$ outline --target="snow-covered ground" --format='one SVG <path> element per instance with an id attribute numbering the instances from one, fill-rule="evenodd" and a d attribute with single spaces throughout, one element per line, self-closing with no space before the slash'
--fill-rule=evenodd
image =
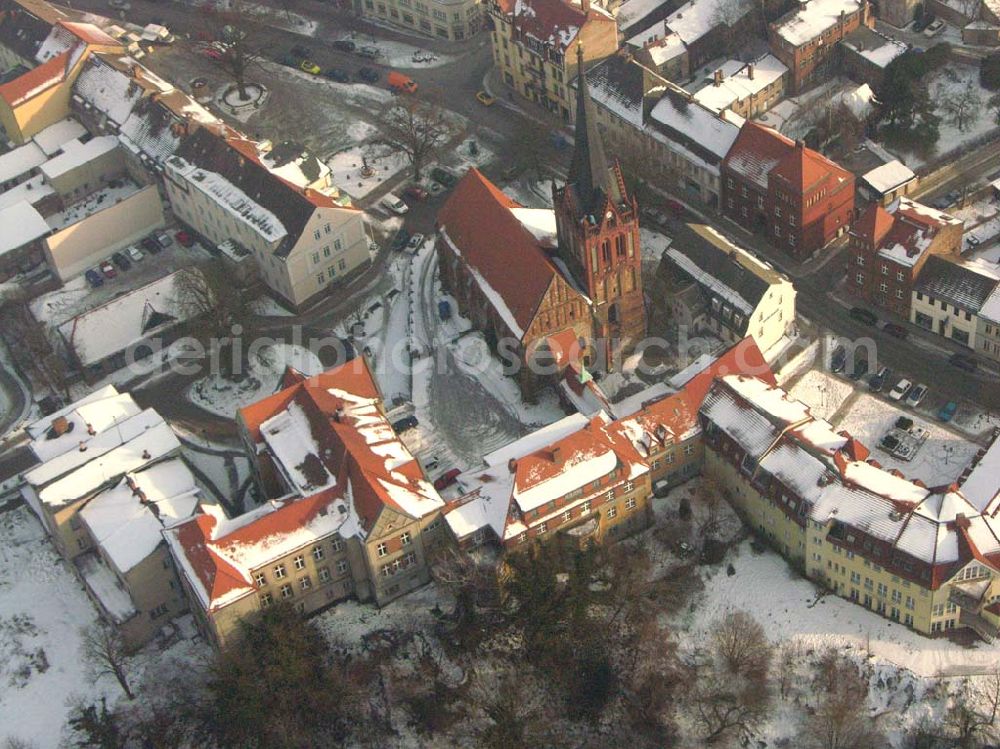
<path id="1" fill-rule="evenodd" d="M 286 317 L 294 314 L 283 306 L 272 297 L 263 295 L 251 303 L 251 307 L 254 313 L 264 316 L 277 317 Z"/>
<path id="2" fill-rule="evenodd" d="M 200 408 L 231 419 L 239 409 L 273 393 L 286 366 L 291 366 L 308 375 L 318 374 L 324 368 L 316 354 L 302 347 L 286 344 L 277 344 L 262 351 L 263 356 L 250 359 L 251 372 L 239 384 L 217 374 L 209 375 L 193 384 L 188 391 L 188 399 Z"/>
<path id="3" fill-rule="evenodd" d="M 790 395 L 809 406 L 813 415 L 825 419 L 829 419 L 855 390 L 852 385 L 821 370 L 810 370 L 789 390 Z"/>
<path id="4" fill-rule="evenodd" d="M 381 147 L 365 144 L 354 146 L 333 155 L 326 162 L 332 171 L 333 182 L 354 199 L 362 198 L 405 169 L 409 169 L 409 162 L 404 153 L 396 152 L 386 154 Z M 366 177 L 362 172 L 366 162 L 372 173 Z"/>
<path id="5" fill-rule="evenodd" d="M 441 53 L 429 51 L 413 45 L 402 42 L 379 39 L 373 40 L 371 36 L 349 32 L 340 35 L 334 38 L 354 41 L 360 47 L 375 47 L 380 51 L 382 56 L 378 59 L 378 63 L 395 68 L 431 68 L 444 65 L 452 61 L 454 57 Z M 376 19 L 366 19 L 375 24 L 379 25 Z M 400 29 L 387 26 L 398 33 Z"/>
<path id="6" fill-rule="evenodd" d="M 26 505 L 0 514 L 0 684 L 0 739 L 13 738 L 29 740 L 37 747 L 55 747 L 60 745 L 64 723 L 73 699 L 78 696 L 93 701 L 106 695 L 112 703 L 121 692 L 112 678 L 92 679 L 81 655 L 81 629 L 97 621 L 96 613 L 82 586 L 55 551 L 38 521 Z"/>

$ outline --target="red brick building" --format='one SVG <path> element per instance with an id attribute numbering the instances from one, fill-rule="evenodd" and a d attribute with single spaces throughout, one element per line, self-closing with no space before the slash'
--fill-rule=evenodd
<path id="1" fill-rule="evenodd" d="M 862 26 L 874 27 L 874 19 L 866 0 L 808 0 L 769 25 L 769 39 L 771 52 L 789 68 L 789 87 L 792 94 L 798 93 L 820 83 L 831 75 L 839 59 L 839 42 L 847 35 Z"/>
<path id="2" fill-rule="evenodd" d="M 873 203 L 857 220 L 851 232 L 850 251 L 847 255 L 847 271 L 850 289 L 858 296 L 877 306 L 909 319 L 913 286 L 928 258 L 934 255 L 959 254 L 964 222 L 949 215 L 902 197 L 887 208 Z"/>
<path id="3" fill-rule="evenodd" d="M 724 214 L 745 228 L 764 233 L 776 247 L 798 259 L 807 258 L 849 229 L 854 205 L 854 176 L 817 152 L 789 139 L 770 128 L 747 121 L 722 164 L 722 207 Z"/>
<path id="4" fill-rule="evenodd" d="M 529 361 L 543 343 L 560 367 L 578 358 L 584 366 L 607 370 L 615 367 L 617 355 L 645 336 L 645 323 L 637 204 L 627 193 L 618 164 L 608 167 L 585 79 L 582 78 L 577 103 L 576 142 L 567 185 L 553 189 L 555 209 L 527 209 L 511 199 L 473 168 L 460 182 L 437 217 L 440 272 L 444 289 L 455 297 L 460 313 L 470 318 L 492 344 L 504 339 L 516 342 L 515 352 L 520 362 Z M 573 338 L 581 348 L 570 355 L 554 350 L 557 343 Z M 521 388 L 532 390 L 536 377 L 522 366 L 520 374 Z"/>

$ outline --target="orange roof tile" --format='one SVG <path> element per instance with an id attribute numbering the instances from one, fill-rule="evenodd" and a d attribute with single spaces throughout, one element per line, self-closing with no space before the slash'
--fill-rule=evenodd
<path id="1" fill-rule="evenodd" d="M 28 71 L 15 79 L 4 84 L 0 85 L 0 96 L 10 107 L 15 107 L 49 89 L 65 80 L 66 68 L 71 58 L 72 50 L 67 50 L 55 56 L 46 62 Z"/>

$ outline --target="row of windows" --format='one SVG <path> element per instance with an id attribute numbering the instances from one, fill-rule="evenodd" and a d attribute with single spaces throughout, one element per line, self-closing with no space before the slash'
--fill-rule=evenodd
<path id="1" fill-rule="evenodd" d="M 316 571 L 320 585 L 325 585 L 332 581 L 333 577 L 328 567 L 324 567 Z M 305 594 L 313 588 L 311 576 L 306 575 L 298 579 L 299 590 Z M 295 596 L 293 585 L 289 583 L 283 583 L 279 590 L 279 594 L 282 599 L 289 599 Z M 336 564 L 335 568 L 338 576 L 346 575 L 349 571 L 349 565 L 347 560 L 341 559 Z M 274 597 L 269 591 L 260 595 L 261 607 L 267 607 L 273 603 Z"/>
<path id="2" fill-rule="evenodd" d="M 937 301 L 939 308 L 944 311 L 948 311 L 950 305 L 943 300 L 936 300 L 930 295 L 926 295 L 926 300 L 929 306 L 934 306 L 935 301 Z M 968 311 L 963 311 L 956 307 L 952 307 L 952 315 L 956 317 L 962 316 L 967 321 L 971 321 L 972 317 L 972 313 Z M 925 299 L 925 295 L 921 291 L 916 293 L 917 300 L 922 301 Z"/>
<path id="3" fill-rule="evenodd" d="M 272 570 L 273 576 L 275 580 L 279 580 L 284 579 L 287 575 L 286 567 L 284 563 L 279 563 L 274 566 Z M 292 565 L 295 571 L 300 571 L 306 568 L 306 563 L 305 554 L 299 554 L 294 557 L 292 561 Z M 318 562 L 324 559 L 326 554 L 325 550 L 321 545 L 317 545 L 309 552 L 313 559 Z M 259 586 L 265 586 L 268 582 L 266 573 L 263 571 L 257 571 L 254 575 L 255 582 Z M 335 554 L 343 549 L 343 541 L 339 538 L 333 538 L 330 543 L 330 547 Z"/>
<path id="4" fill-rule="evenodd" d="M 618 505 L 611 505 L 604 510 L 607 519 L 612 520 L 616 518 L 618 514 Z M 624 510 L 631 511 L 637 507 L 637 500 L 633 497 L 627 497 L 624 503 Z M 564 524 L 572 520 L 574 513 L 571 508 L 560 515 L 560 524 Z M 541 523 L 534 528 L 536 535 L 541 535 L 546 533 L 548 529 L 548 521 Z M 579 516 L 589 513 L 591 509 L 591 504 L 590 500 L 586 500 L 580 506 Z M 518 539 L 519 543 L 524 543 L 527 539 L 527 532 L 522 532 Z M 613 492 L 608 492 L 608 499 L 613 498 Z"/>

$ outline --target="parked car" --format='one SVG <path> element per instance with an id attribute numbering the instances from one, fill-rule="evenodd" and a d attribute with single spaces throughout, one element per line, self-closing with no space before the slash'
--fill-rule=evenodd
<path id="1" fill-rule="evenodd" d="M 334 40 L 331 46 L 335 49 L 346 52 L 352 52 L 355 50 L 356 46 L 354 42 L 350 40 Z"/>
<path id="2" fill-rule="evenodd" d="M 904 400 L 904 403 L 908 406 L 915 408 L 921 403 L 928 390 L 927 386 L 923 384 L 920 384 L 911 389 Z"/>
<path id="3" fill-rule="evenodd" d="M 931 13 L 925 13 L 922 17 L 914 21 L 912 28 L 913 32 L 922 32 L 932 23 L 936 20 L 934 15 Z"/>
<path id="4" fill-rule="evenodd" d="M 882 329 L 884 332 L 894 337 L 901 339 L 905 339 L 908 335 L 908 331 L 900 325 L 893 323 L 886 323 Z"/>
<path id="5" fill-rule="evenodd" d="M 850 374 L 850 379 L 857 381 L 861 380 L 869 371 L 869 362 L 865 359 L 859 359 L 854 364 L 853 370 Z"/>
<path id="6" fill-rule="evenodd" d="M 394 237 L 391 244 L 391 249 L 395 251 L 401 251 L 406 248 L 410 238 L 410 233 L 405 229 L 401 228 L 397 232 Z"/>
<path id="7" fill-rule="evenodd" d="M 207 46 L 200 49 L 199 53 L 208 59 L 217 61 L 222 59 L 224 54 L 221 50 L 213 46 Z"/>
<path id="8" fill-rule="evenodd" d="M 874 326 L 877 324 L 878 320 L 877 316 L 869 310 L 859 307 L 852 307 L 849 314 L 855 319 L 867 325 Z"/>
<path id="9" fill-rule="evenodd" d="M 418 89 L 418 85 L 413 79 L 406 75 L 394 70 L 387 73 L 387 84 L 390 89 L 396 93 L 401 93 L 414 94 Z"/>
<path id="10" fill-rule="evenodd" d="M 173 241 L 169 235 L 165 232 L 158 232 L 155 236 L 155 240 L 160 247 L 165 249 L 173 244 Z"/>
<path id="11" fill-rule="evenodd" d="M 366 46 L 355 49 L 356 54 L 364 58 L 374 60 L 380 58 L 382 53 L 377 47 Z"/>
<path id="12" fill-rule="evenodd" d="M 426 237 L 421 233 L 413 233 L 406 247 L 413 253 L 417 252 L 424 242 Z"/>
<path id="13" fill-rule="evenodd" d="M 182 230 L 175 233 L 175 238 L 178 242 L 180 244 L 185 247 L 191 247 L 194 245 L 195 241 L 194 237 L 188 232 Z"/>
<path id="14" fill-rule="evenodd" d="M 381 204 L 393 212 L 400 215 L 407 213 L 409 209 L 405 202 L 400 198 L 392 193 L 389 193 L 381 199 Z"/>
<path id="15" fill-rule="evenodd" d="M 434 488 L 440 491 L 454 484 L 461 472 L 457 467 L 450 469 L 437 479 L 434 482 Z"/>
<path id="16" fill-rule="evenodd" d="M 957 402 L 949 401 L 939 409 L 937 416 L 938 419 L 943 422 L 949 422 L 954 416 L 958 408 Z"/>
<path id="17" fill-rule="evenodd" d="M 646 207 L 640 210 L 643 215 L 654 223 L 662 227 L 667 225 L 669 222 L 669 217 L 662 211 L 656 208 L 650 207 Z"/>
<path id="18" fill-rule="evenodd" d="M 838 346 L 831 355 L 830 362 L 830 370 L 834 373 L 839 373 L 843 371 L 846 365 L 846 352 L 844 346 Z"/>
<path id="19" fill-rule="evenodd" d="M 869 379 L 868 383 L 869 389 L 873 392 L 881 392 L 890 376 L 892 371 L 887 367 L 883 367 Z"/>
<path id="20" fill-rule="evenodd" d="M 357 74 L 358 78 L 369 83 L 374 83 L 378 81 L 380 77 L 379 71 L 369 67 L 361 67 Z"/>
<path id="21" fill-rule="evenodd" d="M 946 23 L 941 19 L 936 19 L 926 27 L 923 31 L 925 37 L 931 38 L 943 32 Z"/>
<path id="22" fill-rule="evenodd" d="M 485 91 L 478 91 L 475 96 L 478 101 L 482 104 L 487 107 L 491 106 L 495 103 L 496 99 Z"/>
<path id="23" fill-rule="evenodd" d="M 127 252 L 132 261 L 137 262 L 141 262 L 145 256 L 143 252 L 139 248 L 132 246 L 128 248 Z"/>
<path id="24" fill-rule="evenodd" d="M 430 456 L 424 463 L 425 472 L 430 472 L 437 469 L 440 465 L 440 459 L 436 456 Z"/>
<path id="25" fill-rule="evenodd" d="M 912 383 L 908 380 L 904 378 L 899 381 L 891 390 L 888 395 L 889 398 L 894 401 L 900 401 L 905 397 L 912 387 Z"/>
<path id="26" fill-rule="evenodd" d="M 438 303 L 438 310 L 440 319 L 443 321 L 450 319 L 451 315 L 451 310 L 450 303 L 446 300 L 440 300 Z"/>
<path id="27" fill-rule="evenodd" d="M 411 415 L 398 420 L 392 424 L 392 428 L 397 434 L 417 427 L 419 423 L 417 417 Z"/>
<path id="28" fill-rule="evenodd" d="M 321 75 L 321 68 L 314 62 L 308 59 L 304 59 L 299 64 L 299 69 L 304 72 L 316 76 Z"/>
<path id="29" fill-rule="evenodd" d="M 100 272 L 94 269 L 88 269 L 85 273 L 85 277 L 87 281 L 92 288 L 97 288 L 103 285 L 104 279 Z"/>
<path id="30" fill-rule="evenodd" d="M 348 72 L 340 68 L 333 67 L 330 68 L 324 73 L 325 77 L 336 82 L 343 83 L 350 83 L 350 76 Z"/>
<path id="31" fill-rule="evenodd" d="M 109 279 L 113 279 L 117 276 L 117 272 L 112 263 L 107 260 L 101 262 L 100 267 L 101 272 L 105 277 Z"/>
<path id="32" fill-rule="evenodd" d="M 425 201 L 429 196 L 428 191 L 417 185 L 408 185 L 403 191 L 403 197 L 415 201 Z"/>
<path id="33" fill-rule="evenodd" d="M 117 268 L 123 271 L 128 271 L 131 267 L 131 262 L 123 252 L 119 251 L 112 254 L 112 261 Z"/>
<path id="34" fill-rule="evenodd" d="M 432 179 L 446 188 L 450 189 L 456 185 L 459 179 L 459 177 L 452 172 L 442 167 L 434 167 L 431 171 L 430 175 Z"/>
<path id="35" fill-rule="evenodd" d="M 142 248 L 151 254 L 158 254 L 162 249 L 154 237 L 151 235 L 143 239 L 140 243 Z"/>
<path id="36" fill-rule="evenodd" d="M 949 363 L 954 366 L 966 372 L 973 372 L 977 370 L 978 364 L 974 358 L 966 354 L 956 353 L 949 358 Z"/>

